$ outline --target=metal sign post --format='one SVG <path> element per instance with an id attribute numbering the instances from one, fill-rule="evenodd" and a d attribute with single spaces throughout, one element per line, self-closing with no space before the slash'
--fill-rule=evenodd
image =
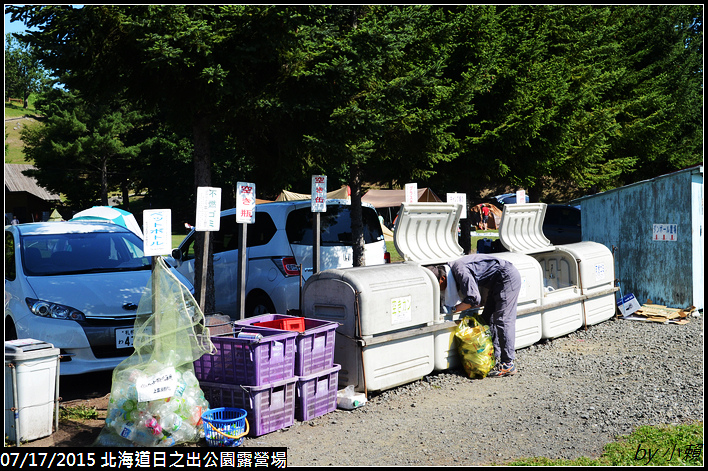
<path id="1" fill-rule="evenodd" d="M 313 274 L 319 273 L 320 269 L 320 247 L 321 243 L 320 224 L 320 214 L 326 211 L 327 189 L 327 177 L 322 175 L 312 176 L 311 205 L 311 210 L 313 213 Z"/>
<path id="2" fill-rule="evenodd" d="M 237 282 L 237 293 L 239 301 L 239 316 L 241 320 L 245 318 L 246 271 L 247 263 L 247 224 L 251 224 L 255 222 L 256 207 L 256 187 L 254 183 L 238 182 L 237 187 L 236 216 L 236 222 L 241 225 L 239 241 L 239 252 Z"/>

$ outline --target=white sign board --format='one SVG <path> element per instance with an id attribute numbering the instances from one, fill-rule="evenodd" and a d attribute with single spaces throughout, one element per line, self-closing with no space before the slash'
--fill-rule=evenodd
<path id="1" fill-rule="evenodd" d="M 172 249 L 171 246 L 171 209 L 158 209 L 154 210 L 143 210 L 143 231 L 144 235 L 143 239 L 144 251 L 144 256 L 156 256 L 170 254 Z"/>
<path id="2" fill-rule="evenodd" d="M 519 204 L 524 204 L 526 203 L 526 199 L 525 190 L 521 189 L 516 191 L 516 203 Z"/>
<path id="3" fill-rule="evenodd" d="M 653 224 L 653 240 L 658 241 L 677 241 L 677 224 Z"/>
<path id="4" fill-rule="evenodd" d="M 418 202 L 418 198 L 417 183 L 409 183 L 405 185 L 405 203 L 413 203 Z"/>
<path id="5" fill-rule="evenodd" d="M 461 205 L 462 207 L 461 215 L 460 219 L 466 219 L 466 193 L 447 193 L 447 203 L 456 203 Z"/>
<path id="6" fill-rule="evenodd" d="M 237 182 L 237 189 L 236 214 L 236 223 L 242 223 L 251 224 L 255 222 L 256 204 L 256 188 L 255 183 Z"/>
<path id="7" fill-rule="evenodd" d="M 195 229 L 197 231 L 219 231 L 220 225 L 221 188 L 209 187 L 198 187 L 197 192 L 197 203 Z"/>
<path id="8" fill-rule="evenodd" d="M 316 175 L 312 177 L 311 202 L 311 212 L 326 212 L 327 192 L 327 177 L 322 175 Z"/>
<path id="9" fill-rule="evenodd" d="M 139 376 L 136 380 L 135 385 L 139 402 L 147 402 L 166 398 L 174 396 L 178 385 L 178 380 L 176 371 L 174 367 L 168 367 L 149 376 Z"/>

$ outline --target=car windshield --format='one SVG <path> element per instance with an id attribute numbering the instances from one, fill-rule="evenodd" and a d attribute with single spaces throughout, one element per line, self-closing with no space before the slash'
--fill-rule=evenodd
<path id="1" fill-rule="evenodd" d="M 43 276 L 50 275 L 107 272 L 148 269 L 151 265 L 150 257 L 146 257 L 143 252 L 141 239 L 131 232 L 96 232 L 92 233 L 75 233 L 30 235 L 22 238 L 22 253 L 24 268 L 27 275 Z"/>
<path id="2" fill-rule="evenodd" d="M 321 238 L 321 245 L 351 246 L 353 242 L 351 224 L 350 205 L 328 205 L 326 213 L 322 213 L 320 218 Z M 313 215 L 310 207 L 293 210 L 288 217 L 286 225 L 287 236 L 291 244 L 306 245 L 313 245 L 312 227 Z M 383 235 L 379 221 L 375 211 L 367 207 L 362 207 L 364 240 L 365 244 L 383 240 Z"/>

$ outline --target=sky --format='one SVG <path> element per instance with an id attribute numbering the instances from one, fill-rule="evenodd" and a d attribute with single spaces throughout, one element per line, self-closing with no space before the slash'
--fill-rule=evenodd
<path id="1" fill-rule="evenodd" d="M 5 18 L 4 31 L 3 38 L 9 33 L 21 33 L 26 31 L 27 29 L 24 24 L 24 23 L 20 21 L 10 22 L 11 15 L 9 13 L 5 13 Z"/>

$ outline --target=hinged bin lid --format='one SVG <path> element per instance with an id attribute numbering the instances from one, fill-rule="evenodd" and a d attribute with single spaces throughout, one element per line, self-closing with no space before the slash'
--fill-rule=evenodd
<path id="1" fill-rule="evenodd" d="M 553 247 L 543 233 L 542 228 L 546 210 L 546 203 L 524 203 L 520 204 L 508 204 L 504 205 L 499 231 L 499 237 L 503 245 L 511 252 L 529 254 L 547 251 Z"/>
<path id="2" fill-rule="evenodd" d="M 426 203 L 402 203 L 398 215 L 394 229 L 393 241 L 397 251 L 406 261 L 412 261 L 425 265 L 442 264 L 458 258 L 463 255 L 463 250 L 457 241 L 457 229 L 461 214 L 462 206 L 456 203 L 430 202 Z"/>
<path id="3" fill-rule="evenodd" d="M 21 361 L 59 355 L 60 350 L 49 343 L 33 339 L 19 339 L 17 340 L 5 341 L 5 361 Z"/>

